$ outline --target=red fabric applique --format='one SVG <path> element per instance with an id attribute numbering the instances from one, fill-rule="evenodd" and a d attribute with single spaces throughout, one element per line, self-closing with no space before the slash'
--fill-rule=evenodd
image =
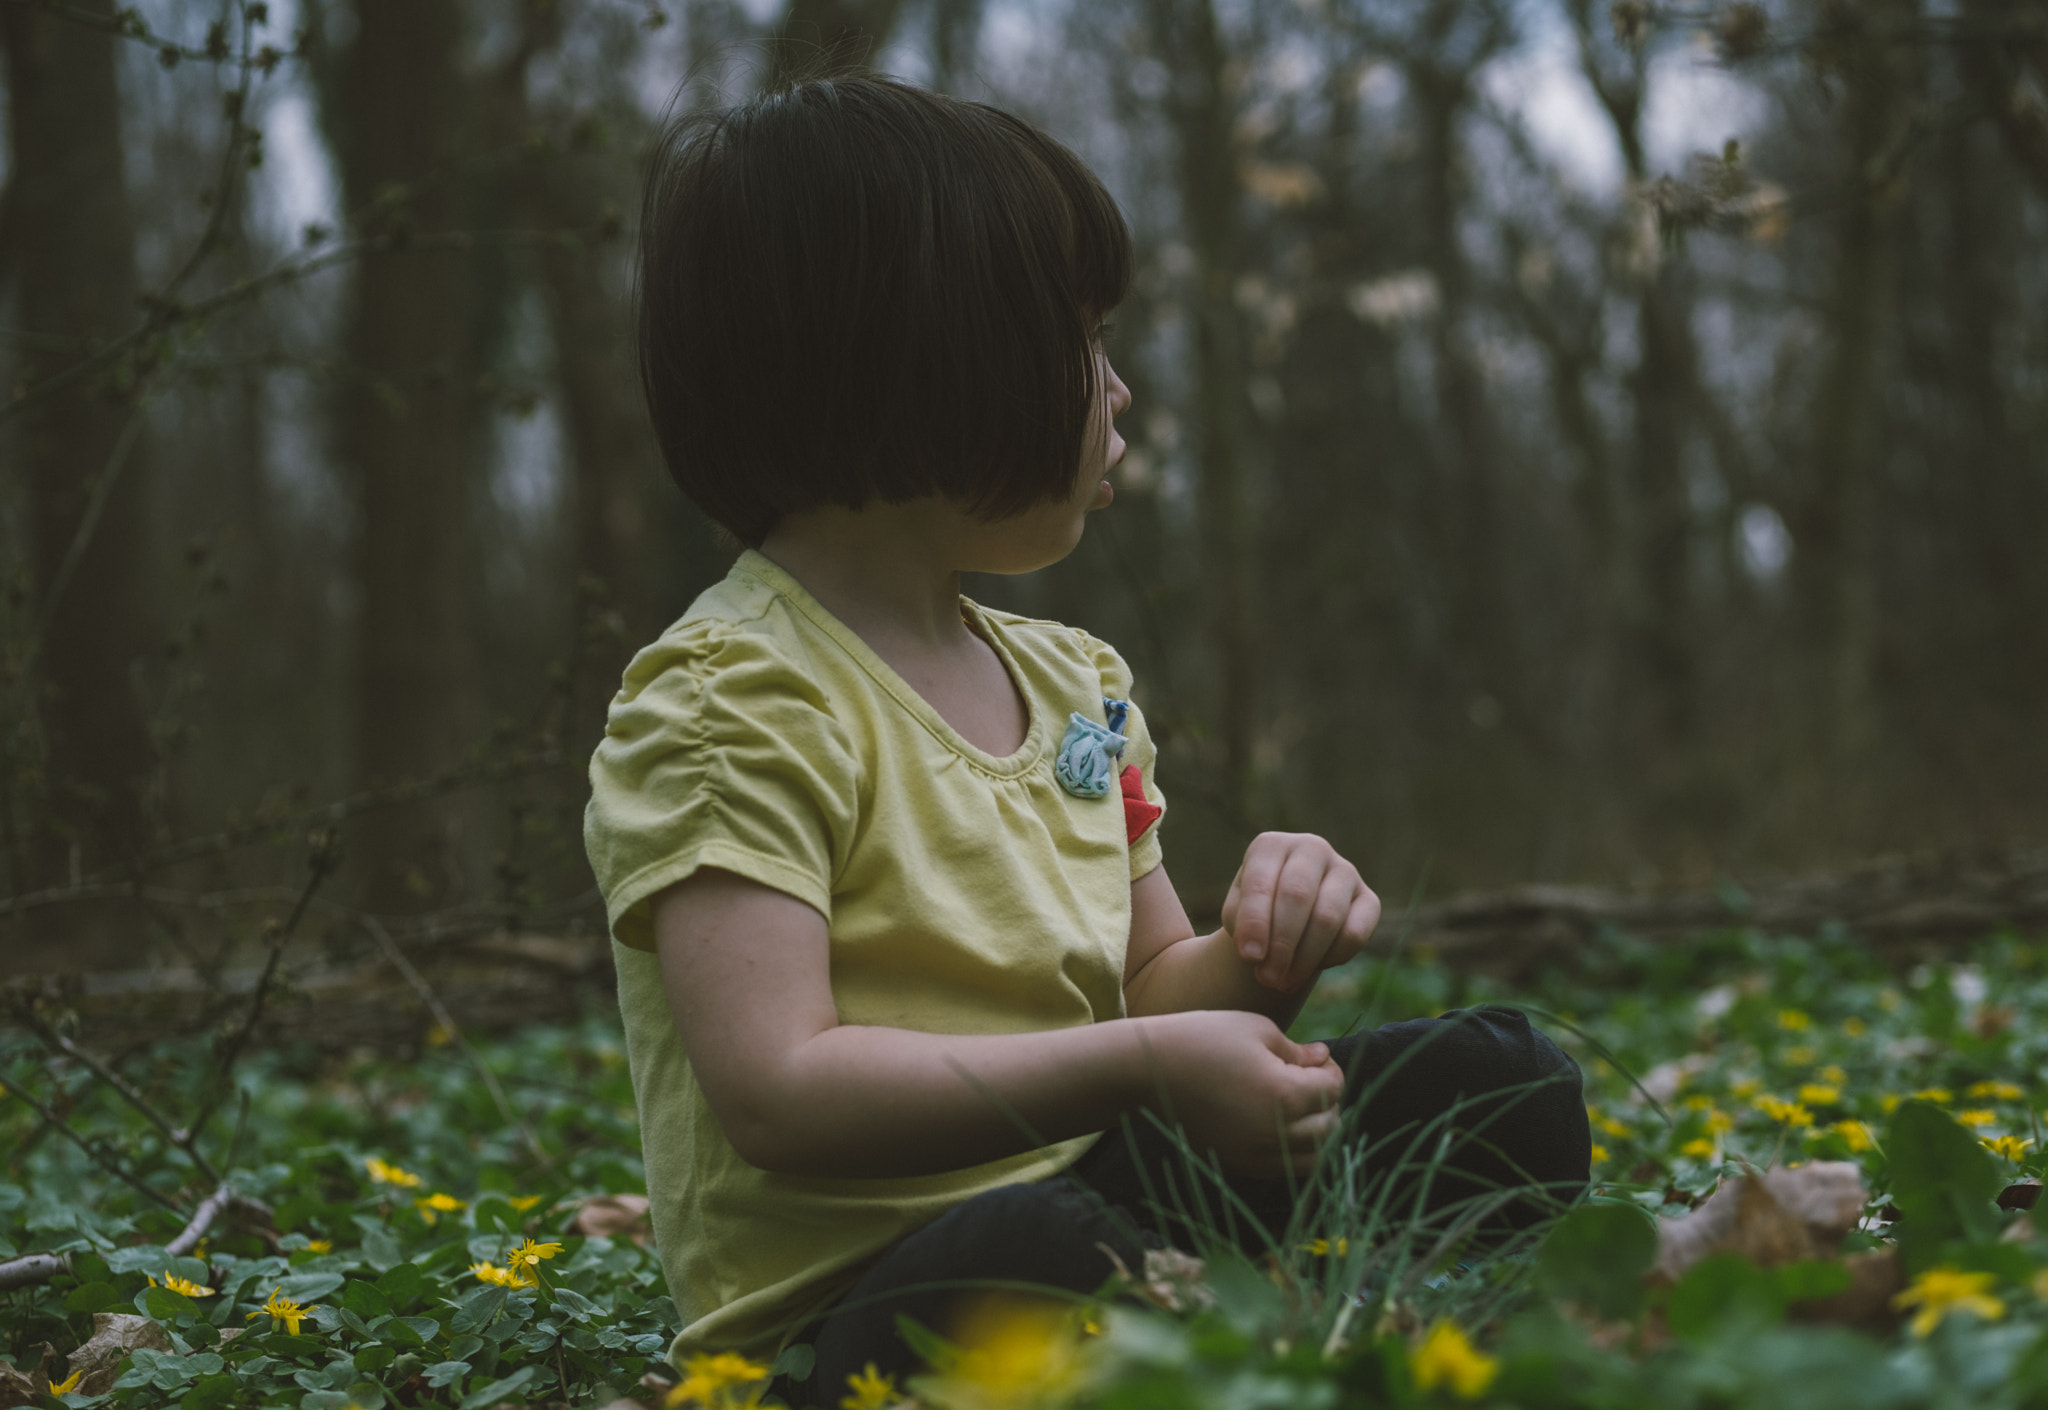
<path id="1" fill-rule="evenodd" d="M 1139 767 L 1132 765 L 1124 768 L 1119 776 L 1127 827 L 1127 842 L 1133 844 L 1162 815 L 1163 809 L 1147 800 Z"/>

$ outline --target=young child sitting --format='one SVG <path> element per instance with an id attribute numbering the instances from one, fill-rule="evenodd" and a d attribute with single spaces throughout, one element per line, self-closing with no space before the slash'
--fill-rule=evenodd
<path id="1" fill-rule="evenodd" d="M 1266 833 L 1251 841 L 1214 933 L 1196 934 L 1162 865 L 1156 756 L 1123 659 L 1086 631 L 989 610 L 959 595 L 961 572 L 1029 573 L 1071 553 L 1124 448 L 1113 422 L 1131 398 L 1102 351 L 1101 324 L 1130 281 L 1130 235 L 1110 196 L 1074 154 L 1014 116 L 879 78 L 806 81 L 671 127 L 653 166 L 642 221 L 639 334 L 645 392 L 668 467 L 684 492 L 747 548 L 729 574 L 630 664 L 593 762 L 585 841 L 609 909 L 658 1246 L 683 1326 L 671 1355 L 813 1344 L 817 1369 L 785 1393 L 830 1405 L 861 1366 L 916 1369 L 894 1326 L 903 1311 L 944 1333 L 960 1283 L 1007 1279 L 1086 1293 L 1162 1239 L 1191 1247 L 1195 1232 L 1146 1197 L 1190 1178 L 1158 1115 L 1226 1172 L 1246 1248 L 1269 1247 L 1332 1132 L 1391 1151 L 1471 1098 L 1505 1091 L 1452 1162 L 1471 1191 L 1542 1184 L 1569 1198 L 1587 1182 L 1590 1144 L 1575 1065 L 1513 1009 L 1483 1008 L 1324 1043 L 1295 1043 L 1284 1034 L 1321 971 L 1357 956 L 1380 912 L 1357 870 L 1318 836 Z"/>

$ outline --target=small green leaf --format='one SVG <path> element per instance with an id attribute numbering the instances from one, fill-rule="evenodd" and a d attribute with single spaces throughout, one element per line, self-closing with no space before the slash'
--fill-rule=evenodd
<path id="1" fill-rule="evenodd" d="M 444 1361 L 428 1366 L 423 1373 L 428 1386 L 435 1388 L 442 1388 L 456 1381 L 471 1370 L 471 1364 L 467 1361 Z"/>
<path id="2" fill-rule="evenodd" d="M 393 1311 L 406 1311 L 418 1301 L 426 1285 L 426 1276 L 415 1263 L 400 1263 L 386 1270 L 377 1280 L 374 1286 L 382 1294 Z"/>
<path id="3" fill-rule="evenodd" d="M 405 1261 L 404 1253 L 395 1237 L 380 1226 L 365 1230 L 361 1245 L 364 1260 L 381 1272 L 387 1271 Z"/>
<path id="4" fill-rule="evenodd" d="M 1852 1280 L 1848 1269 L 1840 1263 L 1829 1261 L 1804 1261 L 1786 1265 L 1776 1270 L 1774 1275 L 1779 1290 L 1788 1302 L 1812 1301 L 1831 1297 L 1847 1290 Z"/>
<path id="5" fill-rule="evenodd" d="M 1606 1317 L 1621 1319 L 1635 1316 L 1644 1302 L 1642 1279 L 1656 1257 L 1657 1234 L 1651 1220 L 1631 1205 L 1595 1201 L 1573 1210 L 1554 1226 L 1538 1254 L 1538 1279 L 1558 1297 L 1587 1307 Z"/>
<path id="6" fill-rule="evenodd" d="M 541 1374 L 541 1367 L 528 1365 L 515 1370 L 511 1375 L 489 1384 L 464 1396 L 460 1403 L 460 1410 L 481 1410 L 511 1396 L 522 1389 Z"/>
<path id="7" fill-rule="evenodd" d="M 235 1399 L 238 1391 L 236 1377 L 217 1370 L 202 1375 L 179 1403 L 181 1410 L 222 1410 Z"/>
<path id="8" fill-rule="evenodd" d="M 390 1315 L 393 1309 L 389 1301 L 380 1289 L 368 1281 L 358 1279 L 347 1282 L 342 1289 L 339 1300 L 342 1306 L 366 1322 L 376 1317 Z"/>
<path id="9" fill-rule="evenodd" d="M 807 1380 L 814 1369 L 816 1357 L 814 1347 L 806 1343 L 793 1343 L 784 1349 L 773 1364 L 772 1370 L 774 1375 L 796 1381 Z"/>
<path id="10" fill-rule="evenodd" d="M 341 1274 L 335 1273 L 317 1272 L 298 1274 L 286 1277 L 276 1284 L 284 1298 L 303 1304 L 308 1304 L 326 1296 L 342 1286 L 345 1280 Z"/>
<path id="11" fill-rule="evenodd" d="M 405 1347 L 423 1348 L 428 1340 L 439 1333 L 439 1324 L 431 1318 L 421 1317 L 399 1317 L 383 1324 L 378 1330 L 379 1337 L 388 1344 Z"/>
<path id="12" fill-rule="evenodd" d="M 67 1311 L 79 1313 L 96 1313 L 122 1301 L 118 1292 L 110 1283 L 96 1281 L 83 1284 L 71 1290 L 65 1297 L 64 1305 Z"/>
<path id="13" fill-rule="evenodd" d="M 449 1328 L 456 1332 L 472 1331 L 489 1324 L 505 1306 L 509 1290 L 501 1287 L 484 1287 L 472 1293 L 461 1302 Z"/>
<path id="14" fill-rule="evenodd" d="M 139 1298 L 144 1314 L 160 1322 L 175 1324 L 182 1318 L 199 1318 L 201 1308 L 188 1297 L 164 1288 L 151 1286 L 144 1289 Z"/>

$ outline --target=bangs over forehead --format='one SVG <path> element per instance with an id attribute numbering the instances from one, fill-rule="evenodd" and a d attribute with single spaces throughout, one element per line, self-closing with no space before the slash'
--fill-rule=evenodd
<path id="1" fill-rule="evenodd" d="M 865 77 L 810 81 L 774 90 L 732 110 L 681 118 L 662 134 L 642 208 L 638 333 L 643 384 L 667 465 L 683 491 L 745 544 L 757 545 L 780 516 L 805 507 L 946 495 L 993 519 L 1071 494 L 1101 385 L 1091 344 L 1092 324 L 1123 299 L 1132 274 L 1129 230 L 1108 191 L 1072 152 L 1014 115 L 886 80 Z"/>

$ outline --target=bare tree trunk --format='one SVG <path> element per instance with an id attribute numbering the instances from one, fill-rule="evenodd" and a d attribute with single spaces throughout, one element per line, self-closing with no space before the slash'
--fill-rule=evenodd
<path id="1" fill-rule="evenodd" d="M 1652 253 L 1654 266 L 1640 272 L 1636 303 L 1638 362 L 1629 379 L 1634 425 L 1628 472 L 1630 510 L 1619 570 L 1609 586 L 1619 595 L 1612 607 L 1624 638 L 1628 676 L 1639 683 L 1650 705 L 1647 745 L 1654 759 L 1668 761 L 1683 754 L 1692 736 L 1697 677 L 1694 649 L 1692 532 L 1682 460 L 1698 388 L 1697 351 L 1690 325 L 1691 312 L 1677 260 Z M 1582 70 L 1609 118 L 1630 184 L 1640 190 L 1650 179 L 1642 130 L 1648 63 L 1646 46 L 1625 49 L 1619 73 L 1603 57 L 1598 32 L 1607 17 L 1595 15 L 1591 0 L 1574 0 L 1570 7 Z"/>
<path id="2" fill-rule="evenodd" d="M 776 31 L 772 51 L 773 79 L 778 80 L 871 68 L 902 10 L 902 0 L 792 0 Z"/>
<path id="3" fill-rule="evenodd" d="M 1511 716 L 1526 724 L 1507 582 L 1496 447 L 1487 389 L 1462 325 L 1472 305 L 1471 281 L 1459 227 L 1466 175 L 1460 132 L 1472 95 L 1472 76 L 1507 36 L 1497 8 L 1454 0 L 1434 0 L 1416 24 L 1416 43 L 1404 66 L 1418 125 L 1419 220 L 1424 260 L 1436 284 L 1441 307 L 1434 321 L 1433 355 L 1436 405 L 1432 430 L 1437 536 L 1444 563 L 1454 576 L 1450 609 L 1461 650 L 1453 685 L 1462 692 L 1485 691 L 1505 703 Z"/>
<path id="4" fill-rule="evenodd" d="M 46 398 L 18 424 L 15 446 L 28 481 L 36 611 L 48 617 L 23 709 L 39 718 L 43 744 L 40 779 L 8 770 L 24 804 L 46 821 L 14 863 L 30 874 L 13 878 L 17 886 L 52 882 L 73 864 L 89 868 L 121 861 L 144 839 L 139 791 L 154 756 L 130 672 L 150 643 L 149 616 L 141 594 L 146 562 L 143 442 L 129 442 L 94 526 L 89 509 L 139 409 L 104 378 L 84 379 Z M 123 182 L 121 133 L 113 38 L 66 17 L 11 4 L 0 11 L 7 53 L 15 284 L 19 324 L 26 333 L 20 368 L 26 384 L 51 376 L 134 324 L 138 316 L 133 223 Z M 109 0 L 91 0 L 81 8 L 111 16 Z"/>
<path id="5" fill-rule="evenodd" d="M 1173 97 L 1167 99 L 1177 150 L 1178 194 L 1195 268 L 1194 392 L 1200 471 L 1197 515 L 1211 606 L 1210 619 L 1219 695 L 1218 736 L 1222 751 L 1215 787 L 1229 823 L 1242 824 L 1248 801 L 1260 652 L 1250 628 L 1249 545 L 1253 538 L 1243 474 L 1243 337 L 1234 295 L 1240 262 L 1240 201 L 1232 137 L 1235 104 L 1227 54 L 1212 0 L 1151 0 L 1156 51 L 1179 71 Z"/>
<path id="6" fill-rule="evenodd" d="M 341 431 L 346 464 L 359 490 L 355 577 L 362 599 L 355 635 L 356 768 L 365 783 L 410 778 L 457 762 L 476 740 L 478 667 L 466 591 L 471 490 L 480 448 L 469 342 L 471 255 L 407 250 L 401 247 L 365 260 L 359 271 L 348 339 L 356 372 L 345 392 Z M 345 184 L 353 209 L 387 198 L 369 218 L 373 229 L 387 233 L 432 232 L 457 226 L 457 193 L 450 170 L 463 91 L 455 53 L 461 22 L 456 0 L 357 0 L 358 25 L 343 116 L 351 126 L 343 146 Z M 443 901 L 461 891 L 462 846 L 448 812 L 436 826 L 390 819 L 364 834 L 356 849 L 369 905 L 382 911 L 409 910 Z"/>
<path id="7" fill-rule="evenodd" d="M 1917 97 L 1916 60 L 1910 48 L 1877 29 L 1909 26 L 1917 16 L 1917 0 L 1885 0 L 1864 10 L 1864 29 L 1844 42 L 1845 102 L 1849 186 L 1838 225 L 1834 259 L 1832 350 L 1821 384 L 1811 443 L 1815 490 L 1802 517 L 1800 547 L 1808 621 L 1819 633 L 1825 672 L 1822 693 L 1828 712 L 1821 729 L 1839 757 L 1851 757 L 1869 747 L 1875 732 L 1874 672 L 1878 646 L 1878 464 L 1883 450 L 1879 382 L 1891 342 L 1891 312 L 1897 296 L 1904 128 Z"/>

